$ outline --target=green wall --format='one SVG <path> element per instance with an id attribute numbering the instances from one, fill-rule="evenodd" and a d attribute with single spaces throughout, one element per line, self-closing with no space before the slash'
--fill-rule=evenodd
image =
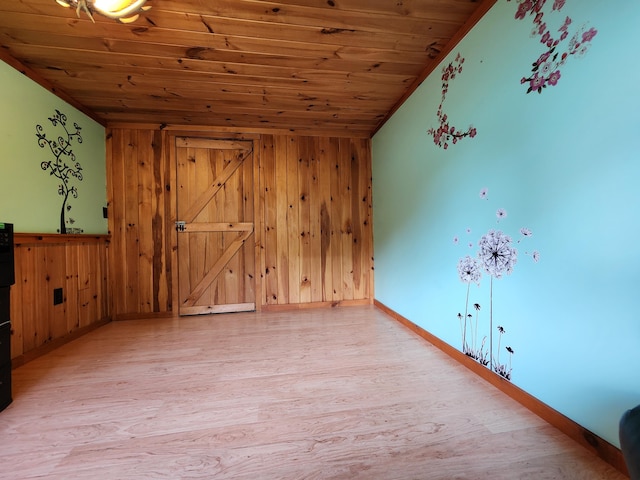
<path id="1" fill-rule="evenodd" d="M 640 94 L 640 65 L 635 59 L 640 43 L 640 3 L 626 0 L 607 2 L 588 0 L 547 1 L 543 8 L 544 27 L 532 14 L 517 19 L 518 1 L 500 0 L 373 138 L 373 202 L 376 281 L 376 299 L 470 356 L 492 360 L 488 367 L 502 367 L 515 385 L 617 446 L 618 421 L 623 411 L 640 403 L 640 322 L 635 302 L 640 282 L 640 187 Z M 545 28 L 560 41 L 567 16 L 573 21 L 550 57 L 571 51 L 573 33 L 587 50 L 581 55 L 569 54 L 563 66 L 544 61 L 538 71 L 560 72 L 541 92 L 527 93 L 534 63 L 550 48 L 540 42 Z M 480 277 L 462 275 L 457 266 L 468 257 L 473 264 L 486 259 L 481 249 L 492 230 L 503 236 L 502 252 L 495 250 L 506 268 L 493 274 L 481 265 L 476 269 Z M 446 121 L 463 136 L 454 144 L 438 146 L 428 130 L 439 128 L 438 107 Z M 455 78 L 445 78 L 446 94 L 442 103 L 443 71 L 449 64 L 456 69 L 458 53 L 465 60 Z"/>
<path id="2" fill-rule="evenodd" d="M 107 220 L 102 217 L 106 201 L 105 128 L 5 63 L 0 61 L 0 100 L 2 107 L 0 114 L 0 221 L 14 224 L 14 231 L 32 233 L 56 233 L 60 227 L 60 215 L 63 199 L 58 193 L 59 180 L 41 168 L 41 163 L 55 159 L 48 147 L 40 148 L 36 134 L 36 125 L 41 125 L 48 139 L 54 139 L 61 135 L 66 138 L 66 134 L 60 126 L 54 127 L 48 118 L 55 116 L 57 110 L 67 116 L 66 127 L 74 131 L 74 123 L 81 127 L 82 144 L 73 139 L 70 147 L 82 169 L 82 181 L 71 177 L 69 185 L 77 187 L 77 198 L 70 198 L 68 203 L 72 208 L 66 212 L 67 227 L 82 229 L 83 233 L 100 234 L 107 233 Z"/>

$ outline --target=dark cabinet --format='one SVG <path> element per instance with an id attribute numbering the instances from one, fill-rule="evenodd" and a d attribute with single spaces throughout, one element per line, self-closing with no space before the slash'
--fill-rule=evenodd
<path id="1" fill-rule="evenodd" d="M 11 333 L 10 310 L 10 286 L 15 283 L 14 262 L 13 233 L 13 225 L 6 223 L 0 223 L 0 410 L 5 409 L 12 401 L 11 378 Z"/>

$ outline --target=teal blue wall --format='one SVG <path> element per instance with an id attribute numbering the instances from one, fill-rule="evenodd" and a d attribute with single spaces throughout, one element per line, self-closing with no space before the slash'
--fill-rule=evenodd
<path id="1" fill-rule="evenodd" d="M 568 0 L 560 12 L 552 11 L 553 1 L 549 0 L 543 9 L 545 21 L 555 34 L 567 16 L 571 17 L 570 35 L 584 25 L 598 29 L 588 51 L 581 58 L 570 57 L 561 68 L 561 77 L 555 86 L 527 94 L 527 85 L 519 81 L 531 73 L 532 65 L 545 50 L 538 35 L 532 36 L 533 17 L 516 20 L 517 1 L 500 0 L 373 138 L 373 199 L 376 282 L 376 299 L 460 350 L 464 331 L 457 314 L 472 314 L 466 332 L 474 332 L 478 313 L 476 351 L 482 338 L 493 333 L 495 363 L 507 365 L 511 357 L 511 381 L 558 411 L 618 446 L 617 421 L 624 410 L 640 403 L 640 310 L 636 302 L 640 285 L 640 127 L 640 64 L 636 58 L 640 43 L 640 3 L 633 1 Z M 457 270 L 458 261 L 468 255 L 477 257 L 479 239 L 492 228 L 510 236 L 518 257 L 511 273 L 495 279 L 484 271 L 479 285 L 462 282 Z M 462 71 L 450 82 L 443 108 L 451 123 L 464 132 L 473 125 L 478 135 L 465 137 L 445 149 L 437 146 L 427 130 L 438 127 L 437 110 L 441 100 L 441 70 L 460 54 L 465 60 Z M 557 52 L 565 51 L 570 37 L 557 46 Z M 505 328 L 498 351 L 498 326 Z M 501 208 L 507 215 L 500 219 L 495 214 Z M 527 237 L 520 233 L 522 227 L 532 233 Z M 467 333 L 467 343 L 473 343 L 473 334 Z"/>
<path id="2" fill-rule="evenodd" d="M 71 129 L 76 122 L 81 128 L 82 143 L 73 142 L 72 150 L 83 169 L 83 181 L 73 180 L 78 192 L 78 199 L 70 199 L 71 208 L 67 215 L 76 222 L 68 226 L 82 229 L 86 233 L 107 234 L 107 221 L 103 217 L 102 209 L 106 204 L 105 128 L 5 63 L 0 61 L 0 101 L 2 105 L 0 112 L 0 221 L 13 223 L 15 231 L 22 232 L 54 233 L 59 229 L 62 197 L 57 194 L 60 181 L 41 168 L 41 162 L 53 159 L 49 149 L 39 148 L 35 125 L 41 124 L 48 138 L 55 138 L 63 132 L 48 120 L 58 109 L 67 116 L 67 127 Z"/>

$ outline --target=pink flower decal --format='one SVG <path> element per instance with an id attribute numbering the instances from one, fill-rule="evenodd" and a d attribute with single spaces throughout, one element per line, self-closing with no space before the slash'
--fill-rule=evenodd
<path id="1" fill-rule="evenodd" d="M 565 0 L 555 0 L 553 7 L 553 10 L 556 11 L 556 10 L 559 11 L 564 6 L 565 2 Z"/>
<path id="2" fill-rule="evenodd" d="M 584 42 L 588 42 L 592 40 L 595 36 L 597 34 L 597 30 L 596 30 L 593 28 L 590 29 L 582 34 L 582 41 Z"/>
<path id="3" fill-rule="evenodd" d="M 439 122 L 439 128 L 429 128 L 427 133 L 432 136 L 435 144 L 440 147 L 446 150 L 449 146 L 449 142 L 455 144 L 460 140 L 466 137 L 474 138 L 477 134 L 477 129 L 471 126 L 464 132 L 456 127 L 450 125 L 448 117 L 443 111 L 443 106 L 449 87 L 449 81 L 455 79 L 457 74 L 462 73 L 462 65 L 465 59 L 458 53 L 454 61 L 450 62 L 442 71 L 442 95 L 440 104 L 438 108 L 437 115 Z"/>
<path id="4" fill-rule="evenodd" d="M 560 78 L 561 76 L 560 72 L 561 71 L 557 70 L 556 71 L 550 74 L 548 78 L 548 84 L 555 86 Z"/>
<path id="5" fill-rule="evenodd" d="M 536 73 L 535 75 L 529 78 L 530 86 L 527 93 L 536 90 L 540 92 L 545 87 L 546 79 L 543 77 L 539 77 Z"/>
<path id="6" fill-rule="evenodd" d="M 564 51 L 560 55 L 560 44 L 569 38 L 569 27 L 572 23 L 572 19 L 566 16 L 563 25 L 558 29 L 559 37 L 555 38 L 545 22 L 543 22 L 544 14 L 542 10 L 547 0 L 515 0 L 519 3 L 515 16 L 516 20 L 524 20 L 528 15 L 533 16 L 533 25 L 532 36 L 540 36 L 540 42 L 548 49 L 532 65 L 531 74 L 527 77 L 522 77 L 521 84 L 528 84 L 527 94 L 536 91 L 540 94 L 548 85 L 555 86 L 561 77 L 560 70 L 570 56 L 580 57 L 587 52 L 591 42 L 598 32 L 595 28 L 586 29 L 584 25 L 577 30 L 571 37 Z M 560 12 L 567 0 L 554 0 L 552 11 Z"/>

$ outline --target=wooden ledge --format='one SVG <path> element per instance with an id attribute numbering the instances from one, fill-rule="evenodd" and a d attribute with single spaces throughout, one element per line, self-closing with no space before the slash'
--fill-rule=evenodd
<path id="1" fill-rule="evenodd" d="M 14 233 L 14 245 L 29 244 L 37 243 L 38 244 L 56 244 L 79 243 L 102 243 L 110 241 L 110 235 L 106 234 L 70 234 L 36 233 Z"/>

